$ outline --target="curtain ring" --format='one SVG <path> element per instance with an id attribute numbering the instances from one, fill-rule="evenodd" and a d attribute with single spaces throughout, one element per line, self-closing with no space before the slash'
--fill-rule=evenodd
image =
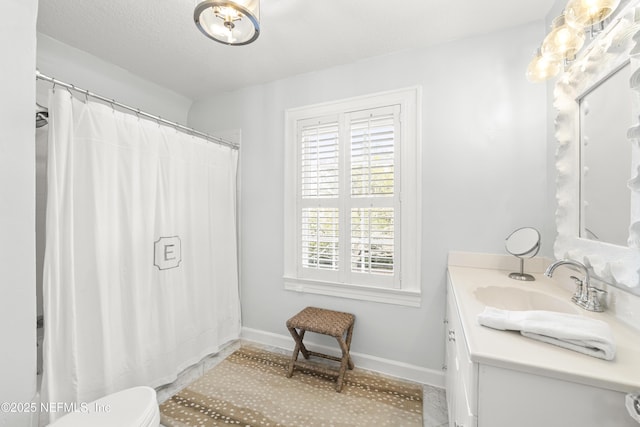
<path id="1" fill-rule="evenodd" d="M 89 91 L 87 90 L 84 91 L 85 99 L 85 103 L 86 105 L 89 101 Z"/>
<path id="2" fill-rule="evenodd" d="M 139 122 L 140 120 L 140 109 L 136 109 L 136 115 Z"/>
<path id="3" fill-rule="evenodd" d="M 116 114 L 115 113 L 115 109 L 114 105 L 115 101 L 114 99 L 110 99 L 112 100 L 108 103 L 110 104 L 112 109 L 112 113 Z"/>

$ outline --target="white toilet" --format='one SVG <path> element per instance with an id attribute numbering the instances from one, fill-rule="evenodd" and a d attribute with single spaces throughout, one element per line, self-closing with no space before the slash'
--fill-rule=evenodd
<path id="1" fill-rule="evenodd" d="M 159 407 L 156 398 L 156 393 L 154 389 L 146 386 L 141 386 L 122 390 L 86 404 L 86 411 L 75 412 L 66 415 L 48 426 L 52 427 L 158 427 L 160 423 Z"/>

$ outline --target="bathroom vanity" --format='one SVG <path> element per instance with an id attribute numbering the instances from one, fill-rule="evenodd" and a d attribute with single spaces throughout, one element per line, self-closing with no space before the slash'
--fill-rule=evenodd
<path id="1" fill-rule="evenodd" d="M 465 266 L 459 262 L 464 257 L 459 254 L 450 254 L 447 281 L 446 347 L 447 355 L 446 387 L 450 427 L 529 427 L 550 426 L 611 427 L 633 427 L 638 425 L 628 414 L 624 404 L 625 393 L 640 391 L 640 333 L 619 321 L 610 313 L 588 313 L 571 302 L 571 292 L 540 273 L 534 273 L 535 281 L 521 282 L 508 278 L 509 268 L 499 263 L 487 267 Z M 476 317 L 487 306 L 510 310 L 547 310 L 578 314 L 606 321 L 611 327 L 617 347 L 615 360 L 607 361 L 524 337 L 515 331 L 502 331 L 480 326 Z M 538 260 L 537 272 L 543 271 L 543 260 Z"/>

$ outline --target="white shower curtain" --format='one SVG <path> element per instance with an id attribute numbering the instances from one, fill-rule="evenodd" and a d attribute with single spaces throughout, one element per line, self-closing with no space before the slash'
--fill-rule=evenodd
<path id="1" fill-rule="evenodd" d="M 42 402 L 88 402 L 109 393 L 137 385 L 157 386 L 173 381 L 181 370 L 220 348 L 222 344 L 238 337 L 240 329 L 235 214 L 237 151 L 130 114 L 114 111 L 111 107 L 89 100 L 77 100 L 66 90 L 53 90 L 50 95 L 49 107 L 50 119 L 46 248 L 43 285 L 45 318 L 44 367 Z M 51 413 L 52 421 L 61 414 Z"/>

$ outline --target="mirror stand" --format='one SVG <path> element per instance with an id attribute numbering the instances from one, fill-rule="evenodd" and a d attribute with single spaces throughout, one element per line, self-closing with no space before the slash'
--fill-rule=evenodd
<path id="1" fill-rule="evenodd" d="M 513 272 L 508 275 L 512 279 L 523 281 L 535 281 L 535 278 L 530 274 L 524 273 L 524 258 L 520 257 L 518 257 L 520 262 L 520 271 L 518 272 Z"/>

